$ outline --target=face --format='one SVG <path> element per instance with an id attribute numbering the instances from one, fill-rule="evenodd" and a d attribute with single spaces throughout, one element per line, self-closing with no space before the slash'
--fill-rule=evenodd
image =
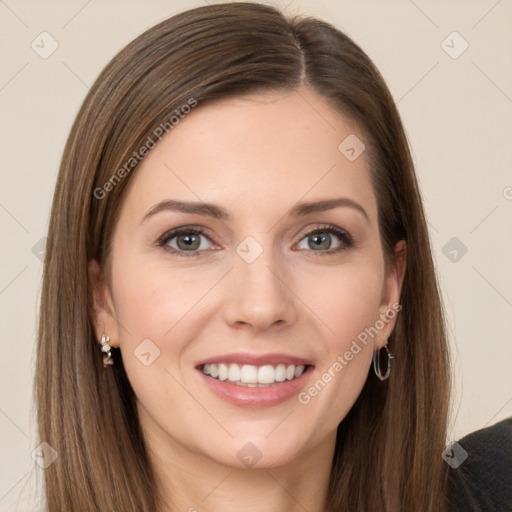
<path id="1" fill-rule="evenodd" d="M 129 181 L 113 236 L 110 279 L 107 284 L 97 263 L 91 262 L 90 273 L 95 292 L 97 335 L 108 333 L 112 346 L 118 347 L 136 397 L 143 430 L 155 443 L 233 467 L 247 466 L 247 455 L 259 458 L 258 467 L 282 466 L 326 442 L 333 443 L 337 427 L 357 399 L 368 375 L 373 350 L 383 346 L 394 326 L 404 267 L 386 268 L 378 225 L 378 212 L 365 151 L 357 159 L 342 143 L 349 135 L 365 142 L 359 130 L 327 105 L 313 90 L 303 87 L 291 93 L 274 92 L 198 106 L 150 151 Z"/>

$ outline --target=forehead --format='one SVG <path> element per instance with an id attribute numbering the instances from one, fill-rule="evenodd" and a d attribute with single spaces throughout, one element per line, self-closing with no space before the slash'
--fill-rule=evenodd
<path id="1" fill-rule="evenodd" d="M 337 112 L 312 90 L 304 86 L 291 92 L 274 91 L 221 100 L 197 106 L 174 126 L 149 153 L 134 172 L 125 200 L 138 210 L 168 197 L 207 201 L 234 207 L 250 212 L 282 206 L 291 207 L 296 201 L 348 195 L 359 202 L 364 202 L 371 215 L 376 206 L 369 174 L 367 152 L 363 151 L 357 159 L 347 158 L 346 146 L 354 146 L 357 152 L 361 151 L 364 138 L 357 125 Z"/>

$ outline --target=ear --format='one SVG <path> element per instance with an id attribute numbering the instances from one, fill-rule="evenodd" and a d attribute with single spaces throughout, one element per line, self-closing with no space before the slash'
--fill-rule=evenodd
<path id="1" fill-rule="evenodd" d="M 399 303 L 400 295 L 405 274 L 406 264 L 407 246 L 405 240 L 400 240 L 395 246 L 393 255 L 387 265 L 381 304 L 379 310 L 379 320 L 384 324 L 375 343 L 375 348 L 383 348 L 395 326 L 399 311 L 402 309 Z"/>
<path id="2" fill-rule="evenodd" d="M 109 344 L 113 347 L 119 347 L 119 331 L 112 295 L 110 291 L 103 272 L 99 264 L 96 260 L 90 260 L 88 267 L 88 272 L 92 290 L 92 309 L 94 326 L 97 340 L 100 341 L 103 333 L 110 337 Z"/>

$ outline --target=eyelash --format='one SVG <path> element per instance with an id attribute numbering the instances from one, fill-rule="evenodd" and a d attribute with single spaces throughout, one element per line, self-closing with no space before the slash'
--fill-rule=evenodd
<path id="1" fill-rule="evenodd" d="M 316 228 L 303 234 L 300 239 L 299 242 L 308 236 L 321 233 L 331 233 L 335 235 L 339 238 L 341 243 L 339 248 L 332 250 L 320 250 L 322 251 L 306 250 L 313 253 L 316 256 L 327 256 L 345 251 L 354 245 L 354 240 L 348 232 L 330 224 L 324 226 Z M 204 229 L 188 227 L 182 227 L 167 232 L 157 240 L 157 246 L 170 253 L 175 254 L 181 257 L 199 257 L 203 251 L 187 251 L 177 250 L 168 246 L 168 242 L 174 238 L 182 234 L 187 234 L 202 235 L 209 239 Z"/>

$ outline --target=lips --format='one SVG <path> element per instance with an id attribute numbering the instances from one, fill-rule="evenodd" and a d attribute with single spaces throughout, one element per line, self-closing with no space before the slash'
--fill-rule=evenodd
<path id="1" fill-rule="evenodd" d="M 202 382 L 219 398 L 228 403 L 241 407 L 261 408 L 277 405 L 286 401 L 297 395 L 311 377 L 314 367 L 312 360 L 285 354 L 274 353 L 268 354 L 231 353 L 212 357 L 199 362 L 195 367 L 199 371 Z M 229 379 L 221 380 L 211 375 L 212 368 L 216 368 L 214 374 L 220 366 L 229 366 L 231 370 L 237 365 L 241 367 L 248 365 L 253 367 L 264 368 L 269 371 L 274 367 L 284 367 L 298 369 L 297 376 L 290 379 L 281 380 L 276 378 L 273 383 L 263 384 L 245 384 L 240 381 L 231 383 Z M 268 377 L 268 381 L 273 380 Z"/>

